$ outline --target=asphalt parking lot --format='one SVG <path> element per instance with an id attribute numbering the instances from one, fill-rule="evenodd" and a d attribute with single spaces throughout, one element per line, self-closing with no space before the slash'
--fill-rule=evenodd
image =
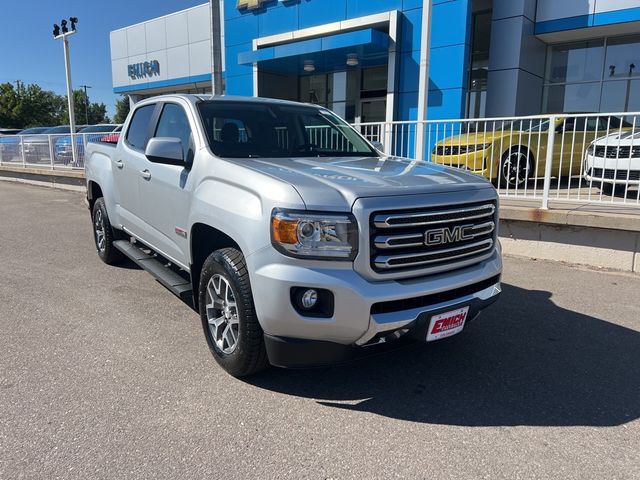
<path id="1" fill-rule="evenodd" d="M 145 273 L 131 265 L 117 268 L 101 264 L 94 251 L 89 217 L 80 194 L 0 181 L 0 473 L 0 478 L 384 478 L 485 478 L 640 479 L 640 277 L 579 269 L 557 264 L 506 258 L 503 298 L 459 336 L 441 343 L 415 347 L 340 368 L 302 371 L 272 370 L 241 382 L 220 370 L 206 348 L 198 316 Z"/>

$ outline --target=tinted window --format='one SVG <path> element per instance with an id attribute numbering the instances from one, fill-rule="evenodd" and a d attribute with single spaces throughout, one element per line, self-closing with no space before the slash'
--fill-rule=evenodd
<path id="1" fill-rule="evenodd" d="M 165 104 L 162 111 L 154 137 L 165 137 L 180 138 L 185 159 L 188 158 L 191 142 L 191 129 L 185 112 L 179 105 L 173 104 Z"/>
<path id="2" fill-rule="evenodd" d="M 146 145 L 148 129 L 155 108 L 155 104 L 151 105 L 146 105 L 137 109 L 134 113 L 127 133 L 126 140 L 131 147 L 143 150 Z"/>

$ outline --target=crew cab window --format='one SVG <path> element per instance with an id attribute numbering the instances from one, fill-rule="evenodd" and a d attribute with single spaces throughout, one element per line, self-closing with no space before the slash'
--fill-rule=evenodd
<path id="1" fill-rule="evenodd" d="M 188 158 L 191 147 L 191 137 L 192 133 L 187 116 L 183 108 L 176 104 L 167 103 L 164 106 L 156 128 L 155 137 L 167 137 L 180 138 L 185 159 Z"/>
<path id="2" fill-rule="evenodd" d="M 143 150 L 145 148 L 151 120 L 155 108 L 155 104 L 150 105 L 146 105 L 137 109 L 134 113 L 127 132 L 126 141 L 133 148 Z"/>

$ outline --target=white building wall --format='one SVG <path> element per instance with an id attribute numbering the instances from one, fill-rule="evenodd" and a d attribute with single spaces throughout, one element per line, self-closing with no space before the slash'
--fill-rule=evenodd
<path id="1" fill-rule="evenodd" d="M 143 86 L 151 82 L 171 80 L 208 74 L 212 73 L 210 19 L 209 3 L 111 32 L 110 37 L 113 88 L 136 86 Z M 157 60 L 160 64 L 159 75 L 131 78 L 128 73 L 128 65 L 152 61 Z"/>
<path id="2" fill-rule="evenodd" d="M 538 0 L 537 5 L 537 14 L 536 21 L 541 22 L 594 14 L 640 7 L 640 0 Z"/>

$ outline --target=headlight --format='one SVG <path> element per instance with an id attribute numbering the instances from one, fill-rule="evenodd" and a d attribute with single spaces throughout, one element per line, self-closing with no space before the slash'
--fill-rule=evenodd
<path id="1" fill-rule="evenodd" d="M 357 222 L 353 216 L 349 214 L 308 212 L 278 209 L 274 209 L 271 218 L 271 238 L 273 246 L 283 254 L 294 257 L 323 260 L 353 260 L 357 254 L 358 236 Z"/>

